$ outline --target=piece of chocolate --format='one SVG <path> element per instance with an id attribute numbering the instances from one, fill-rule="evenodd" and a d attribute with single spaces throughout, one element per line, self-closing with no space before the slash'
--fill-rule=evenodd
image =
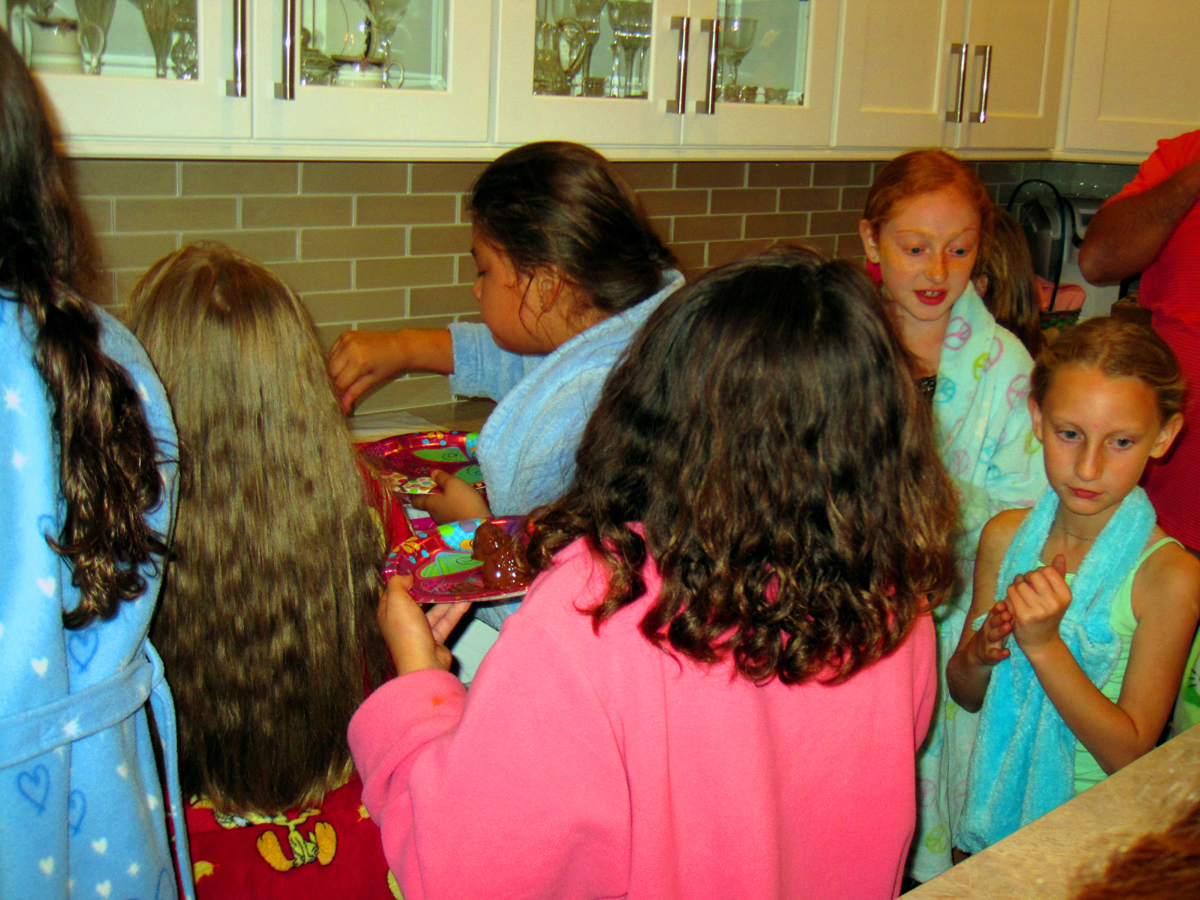
<path id="1" fill-rule="evenodd" d="M 514 591 L 525 587 L 532 579 L 530 574 L 521 567 L 517 560 L 514 540 L 499 526 L 489 522 L 479 524 L 474 536 L 472 558 L 483 561 L 482 574 L 483 581 L 488 588 L 506 591 Z"/>

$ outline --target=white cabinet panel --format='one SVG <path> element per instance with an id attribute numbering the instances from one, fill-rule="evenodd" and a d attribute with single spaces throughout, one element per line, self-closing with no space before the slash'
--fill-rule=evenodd
<path id="1" fill-rule="evenodd" d="M 1200 5 L 1193 0 L 1079 0 L 1064 144 L 1064 151 L 1119 151 L 1145 156 L 1154 150 L 1157 140 L 1200 128 L 1200 67 L 1197 63 L 1197 49 L 1200 45 Z"/>

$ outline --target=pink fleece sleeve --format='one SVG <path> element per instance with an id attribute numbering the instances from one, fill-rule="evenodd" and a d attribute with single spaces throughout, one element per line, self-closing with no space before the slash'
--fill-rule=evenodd
<path id="1" fill-rule="evenodd" d="M 608 718 L 577 662 L 543 629 L 525 617 L 513 617 L 481 667 L 467 700 L 463 686 L 445 672 L 418 672 L 396 679 L 374 692 L 350 724 L 350 745 L 364 784 L 364 804 L 381 828 L 385 855 L 406 900 L 425 898 L 507 896 L 558 898 L 616 896 L 626 892 L 629 856 L 629 799 L 623 765 Z"/>
<path id="2" fill-rule="evenodd" d="M 910 638 L 914 642 L 913 655 L 914 677 L 913 681 L 915 718 L 915 747 L 919 748 L 924 741 L 930 725 L 936 700 L 937 686 L 936 635 L 933 623 L 932 615 L 926 614 L 918 618 Z"/>

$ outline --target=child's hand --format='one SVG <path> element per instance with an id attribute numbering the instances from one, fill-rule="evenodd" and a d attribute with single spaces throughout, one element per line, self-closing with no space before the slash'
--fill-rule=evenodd
<path id="1" fill-rule="evenodd" d="M 1013 618 L 1007 602 L 1002 600 L 996 603 L 979 629 L 976 638 L 973 642 L 975 660 L 979 665 L 992 666 L 1009 657 L 1011 652 L 1006 646 L 1008 638 L 1013 629 Z"/>
<path id="2" fill-rule="evenodd" d="M 430 474 L 442 493 L 419 494 L 411 495 L 408 502 L 415 508 L 427 512 L 438 525 L 468 519 L 482 519 L 490 516 L 491 512 L 481 494 L 465 481 L 440 470 L 435 470 Z"/>
<path id="3" fill-rule="evenodd" d="M 346 331 L 339 335 L 330 349 L 327 372 L 333 378 L 343 412 L 349 414 L 356 401 L 366 390 L 398 374 L 404 366 L 404 357 L 395 332 L 369 331 Z"/>
<path id="4" fill-rule="evenodd" d="M 1027 655 L 1045 645 L 1059 639 L 1059 625 L 1072 599 L 1071 591 L 1064 578 L 1066 566 L 1065 559 L 1061 554 L 1055 557 L 1052 566 L 1043 566 L 1031 572 L 1017 577 L 1007 591 L 1007 601 L 1013 616 L 1012 630 L 1017 643 Z"/>
<path id="5" fill-rule="evenodd" d="M 449 670 L 453 660 L 452 654 L 444 645 L 445 640 L 469 608 L 470 603 L 434 604 L 426 614 L 407 592 L 413 581 L 411 574 L 391 577 L 379 605 L 377 615 L 382 634 L 400 675 L 425 669 Z"/>

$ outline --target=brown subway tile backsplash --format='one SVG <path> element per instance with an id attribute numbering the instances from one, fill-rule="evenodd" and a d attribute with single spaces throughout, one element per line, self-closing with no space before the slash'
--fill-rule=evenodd
<path id="1" fill-rule="evenodd" d="M 255 260 L 265 263 L 288 262 L 298 259 L 298 235 L 296 229 L 250 229 L 252 230 L 186 231 L 181 234 L 181 245 L 198 241 L 213 241 L 222 243 Z"/>
<path id="2" fill-rule="evenodd" d="M 677 241 L 687 242 L 738 239 L 742 237 L 742 217 L 732 215 L 714 216 L 682 216 L 675 219 L 674 235 Z"/>
<path id="3" fill-rule="evenodd" d="M 389 195 L 357 197 L 355 224 L 360 226 L 402 224 L 436 224 L 456 222 L 455 213 L 458 206 L 457 196 L 450 194 L 442 195 L 412 196 Z"/>
<path id="4" fill-rule="evenodd" d="M 237 199 L 233 197 L 215 197 L 211 198 L 173 198 L 151 199 L 117 198 L 114 205 L 114 231 L 119 232 L 140 232 L 174 230 L 181 230 L 186 227 L 211 229 L 236 227 L 237 221 Z"/>
<path id="5" fill-rule="evenodd" d="M 431 225 L 429 226 L 413 226 L 410 230 L 410 243 L 409 250 L 412 255 L 424 255 L 462 252 L 471 249 L 472 230 L 470 225 Z"/>
<path id="6" fill-rule="evenodd" d="M 130 289 L 150 263 L 181 244 L 198 239 L 220 240 L 267 265 L 300 292 L 314 318 L 324 348 L 347 328 L 441 327 L 451 321 L 480 321 L 479 308 L 470 288 L 477 270 L 470 253 L 471 227 L 465 208 L 466 193 L 485 165 L 477 162 L 270 162 L 121 160 L 76 160 L 82 204 L 107 267 L 100 277 L 100 300 L 119 310 L 127 301 Z M 858 223 L 876 161 L 784 161 L 640 161 L 615 164 L 637 191 L 656 228 L 688 276 L 779 243 L 807 243 L 832 254 L 862 261 Z M 1136 170 L 1132 167 L 997 160 L 977 165 L 995 196 L 1006 196 L 1024 177 L 1046 177 L 1073 193 L 1113 193 Z M 444 412 L 452 401 L 446 378 L 423 373 L 389 383 L 360 403 L 360 412 L 426 407 Z"/>
<path id="7" fill-rule="evenodd" d="M 356 287 L 365 289 L 391 287 L 444 285 L 450 283 L 454 270 L 454 258 L 449 256 L 427 257 L 364 259 L 356 263 Z"/>
<path id="8" fill-rule="evenodd" d="M 84 196 L 175 196 L 177 192 L 176 176 L 178 164 L 170 161 L 120 160 L 76 160 L 74 166 L 77 187 Z"/>
<path id="9" fill-rule="evenodd" d="M 738 162 L 682 162 L 677 164 L 675 186 L 681 188 L 702 188 L 743 187 L 746 182 L 746 164 Z"/>
<path id="10" fill-rule="evenodd" d="M 812 185 L 820 186 L 869 185 L 873 177 L 873 164 L 869 162 L 839 161 L 821 162 L 814 163 Z"/>
<path id="11" fill-rule="evenodd" d="M 306 162 L 301 165 L 301 189 L 303 194 L 394 194 L 407 192 L 409 179 L 409 164 L 399 162 L 340 162 Z"/>
<path id="12" fill-rule="evenodd" d="M 467 314 L 478 312 L 480 306 L 469 285 L 453 285 L 433 287 L 415 287 L 410 290 L 409 313 L 413 316 L 425 316 L 437 313 Z"/>
<path id="13" fill-rule="evenodd" d="M 750 215 L 746 217 L 745 230 L 745 238 L 791 238 L 808 233 L 808 213 L 782 213 L 778 214 Z"/>
<path id="14" fill-rule="evenodd" d="M 311 291 L 347 290 L 352 287 L 351 262 L 347 260 L 336 260 L 332 261 L 300 262 L 284 262 L 272 264 L 270 268 L 286 283 L 301 294 Z"/>
<path id="15" fill-rule="evenodd" d="M 771 188 L 760 188 L 758 189 L 720 189 L 712 191 L 711 210 L 712 214 L 733 213 L 750 213 L 773 212 L 778 208 L 778 192 Z"/>
<path id="16" fill-rule="evenodd" d="M 294 163 L 262 161 L 244 162 L 226 161 L 222 162 L 185 162 L 181 164 L 181 195 L 188 196 L 254 195 L 269 194 L 296 194 L 298 185 L 297 167 Z"/>
<path id="17" fill-rule="evenodd" d="M 172 233 L 140 233 L 134 234 L 105 235 L 98 238 L 100 251 L 107 265 L 112 269 L 133 268 L 147 269 L 154 262 L 177 248 L 177 236 Z"/>
<path id="18" fill-rule="evenodd" d="M 267 197 L 247 197 L 242 200 L 242 228 L 261 228 L 350 225 L 353 220 L 353 196 L 271 196 Z"/>
<path id="19" fill-rule="evenodd" d="M 812 164 L 797 162 L 761 162 L 763 163 L 749 163 L 747 183 L 749 187 L 797 187 L 810 185 L 812 177 Z"/>
<path id="20" fill-rule="evenodd" d="M 406 250 L 406 230 L 401 227 L 360 227 L 356 228 L 324 228 L 302 229 L 301 234 L 301 259 L 358 259 L 366 257 L 403 257 Z"/>
<path id="21" fill-rule="evenodd" d="M 703 215 L 709 211 L 709 190 L 653 190 L 638 193 L 648 216 Z"/>
<path id="22" fill-rule="evenodd" d="M 445 162 L 413 163 L 412 184 L 412 194 L 435 193 L 466 193 L 482 171 L 486 168 L 486 163 L 464 162 Z"/>

